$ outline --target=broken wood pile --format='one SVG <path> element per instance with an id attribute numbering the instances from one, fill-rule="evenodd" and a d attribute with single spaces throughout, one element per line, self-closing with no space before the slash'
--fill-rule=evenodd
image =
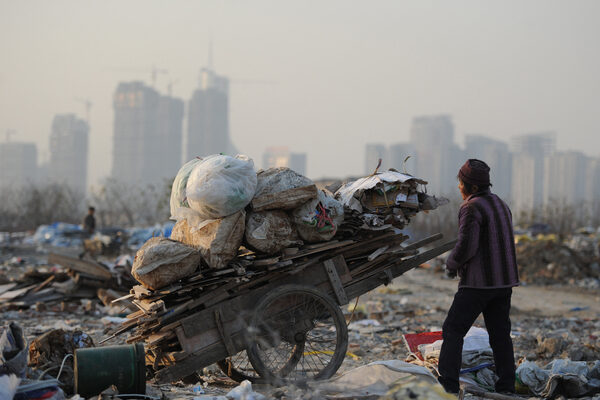
<path id="1" fill-rule="evenodd" d="M 294 248 L 286 248 L 277 256 L 267 256 L 243 249 L 227 268 L 222 270 L 205 269 L 162 289 L 150 290 L 140 285 L 134 286 L 130 294 L 114 301 L 131 301 L 138 308 L 107 340 L 129 331 L 133 331 L 127 342 L 131 343 L 145 341 L 147 362 L 152 365 L 157 382 L 166 382 L 179 379 L 197 370 L 245 349 L 244 328 L 256 302 L 265 293 L 280 285 L 291 283 L 310 285 L 330 294 L 340 304 L 347 304 L 348 300 L 391 280 L 392 276 L 379 276 L 387 269 L 400 264 L 410 256 L 417 254 L 419 247 L 439 239 L 442 235 L 436 235 L 420 242 L 407 246 L 401 245 L 409 236 L 389 230 L 382 231 L 364 231 L 351 240 L 337 240 Z M 419 260 L 407 269 L 419 265 Z"/>
<path id="2" fill-rule="evenodd" d="M 55 253 L 49 253 L 47 267 L 26 268 L 20 277 L 10 282 L 0 285 L 0 306 L 15 308 L 28 308 L 36 305 L 43 306 L 61 302 L 82 299 L 93 299 L 97 297 L 107 306 L 115 297 L 120 296 L 130 288 L 134 281 L 126 267 L 117 267 L 112 270 L 100 263 L 89 259 L 83 259 Z M 53 265 L 58 265 L 63 268 L 58 268 Z"/>

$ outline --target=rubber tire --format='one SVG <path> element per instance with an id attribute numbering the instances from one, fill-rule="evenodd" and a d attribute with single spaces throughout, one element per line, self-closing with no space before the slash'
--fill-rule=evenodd
<path id="1" fill-rule="evenodd" d="M 262 321 L 261 313 L 271 302 L 282 296 L 296 293 L 303 294 L 307 294 L 316 298 L 325 305 L 331 312 L 331 316 L 336 327 L 336 348 L 330 363 L 311 379 L 316 380 L 327 379 L 334 375 L 341 365 L 345 357 L 348 345 L 348 333 L 345 319 L 337 303 L 326 294 L 312 287 L 294 284 L 281 286 L 270 292 L 261 299 L 256 306 L 252 317 L 250 321 L 250 326 L 256 326 L 258 321 Z M 248 357 L 255 370 L 266 381 L 272 384 L 280 385 L 284 385 L 288 383 L 284 377 L 277 376 L 268 368 L 264 364 L 259 354 L 255 343 L 249 342 L 247 348 Z M 303 383 L 296 380 L 295 383 Z"/>

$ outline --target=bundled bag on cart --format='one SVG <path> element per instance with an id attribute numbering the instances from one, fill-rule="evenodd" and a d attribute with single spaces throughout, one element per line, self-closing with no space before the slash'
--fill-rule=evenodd
<path id="1" fill-rule="evenodd" d="M 173 239 L 199 250 L 204 260 L 209 267 L 215 269 L 220 269 L 225 268 L 230 261 L 235 257 L 244 237 L 246 213 L 243 209 L 226 217 L 212 220 L 198 229 L 192 229 L 186 220 L 179 221 L 174 227 L 170 237 Z"/>
<path id="2" fill-rule="evenodd" d="M 253 162 L 248 156 L 240 155 L 233 157 L 225 155 L 213 155 L 200 159 L 195 159 L 185 164 L 180 170 L 174 182 L 171 195 L 171 218 L 180 221 L 185 219 L 193 231 L 198 229 L 214 220 L 231 215 L 245 208 L 253 198 L 256 190 L 257 180 Z"/>
<path id="3" fill-rule="evenodd" d="M 324 191 L 319 191 L 316 198 L 307 202 L 293 210 L 293 219 L 300 237 L 307 242 L 318 242 L 327 241 L 333 238 L 344 219 L 344 209 L 343 204 L 335 199 Z"/>
<path id="4" fill-rule="evenodd" d="M 201 264 L 202 258 L 199 251 L 182 243 L 162 237 L 155 237 L 150 239 L 137 251 L 132 268 L 132 276 L 145 287 L 154 290 L 158 289 L 192 274 Z"/>
<path id="5" fill-rule="evenodd" d="M 254 211 L 275 210 L 291 210 L 317 197 L 318 190 L 315 184 L 308 178 L 286 167 L 279 167 L 258 171 L 256 192 L 251 204 Z"/>
<path id="6" fill-rule="evenodd" d="M 273 254 L 278 252 L 287 247 L 299 246 L 303 244 L 298 235 L 296 227 L 289 215 L 285 211 L 279 210 L 273 210 L 269 211 L 255 211 L 249 212 L 246 220 L 245 243 L 251 248 L 257 251 L 268 254 Z"/>

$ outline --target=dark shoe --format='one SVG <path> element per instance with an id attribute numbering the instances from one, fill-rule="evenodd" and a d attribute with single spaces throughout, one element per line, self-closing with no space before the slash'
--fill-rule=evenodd
<path id="1" fill-rule="evenodd" d="M 459 387 L 457 386 L 456 388 L 448 386 L 447 386 L 442 382 L 441 377 L 438 377 L 437 379 L 447 393 L 452 394 L 458 395 L 459 393 Z"/>

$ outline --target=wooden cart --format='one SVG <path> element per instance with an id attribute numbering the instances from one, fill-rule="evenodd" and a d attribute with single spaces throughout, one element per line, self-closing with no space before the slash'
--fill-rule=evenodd
<path id="1" fill-rule="evenodd" d="M 232 379 L 277 382 L 330 378 L 342 364 L 347 351 L 348 337 L 346 322 L 340 308 L 351 300 L 380 286 L 390 284 L 393 279 L 452 248 L 456 241 L 442 244 L 425 251 L 419 250 L 441 239 L 442 235 L 438 234 L 405 246 L 400 245 L 408 236 L 387 232 L 362 241 L 348 240 L 309 246 L 278 260 L 278 269 L 245 282 L 231 282 L 200 294 L 176 308 L 162 310 L 152 318 L 146 317 L 143 311 L 156 311 L 158 302 L 137 302 L 141 309 L 135 322 L 138 326 L 147 320 L 145 333 L 132 336 L 127 342 L 144 340 L 148 349 L 147 360 L 154 370 L 154 380 L 159 383 L 173 382 L 191 375 L 196 371 L 215 363 Z M 124 324 L 124 332 L 133 322 Z"/>

